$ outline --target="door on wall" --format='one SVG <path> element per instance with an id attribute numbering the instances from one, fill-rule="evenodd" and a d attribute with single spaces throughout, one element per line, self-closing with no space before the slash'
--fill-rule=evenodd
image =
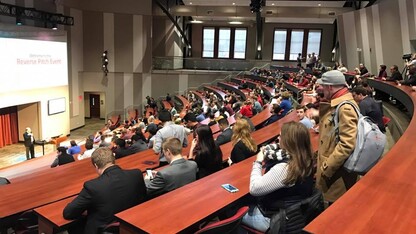
<path id="1" fill-rule="evenodd" d="M 96 94 L 91 94 L 88 96 L 90 96 L 89 100 L 90 104 L 90 117 L 93 118 L 100 118 L 100 95 Z"/>

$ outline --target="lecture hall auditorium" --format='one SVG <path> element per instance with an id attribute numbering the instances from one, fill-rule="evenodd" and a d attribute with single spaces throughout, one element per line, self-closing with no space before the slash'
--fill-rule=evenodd
<path id="1" fill-rule="evenodd" d="M 258 88 L 270 101 L 264 105 L 264 109 L 250 119 L 256 129 L 250 134 L 259 147 L 276 140 L 284 123 L 298 120 L 295 110 L 270 125 L 264 125 L 271 116 L 273 96 L 280 95 L 276 86 L 269 87 L 268 82 L 273 79 L 263 74 L 293 74 L 299 70 L 296 66 L 298 56 L 303 67 L 308 65 L 308 55 L 314 53 L 326 69 L 332 69 L 336 62 L 344 64 L 348 71 L 344 73 L 348 83 L 361 63 L 365 65 L 369 73 L 377 76 L 381 65 L 398 66 L 401 73 L 407 73 L 405 56 L 416 52 L 416 0 L 323 0 L 319 1 L 299 0 L 94 0 L 0 0 L 0 156 L 0 234 L 19 233 L 55 233 L 77 230 L 80 220 L 65 220 L 62 211 L 80 192 L 85 182 L 99 177 L 89 158 L 53 168 L 49 168 L 57 154 L 56 149 L 60 146 L 68 147 L 71 139 L 75 139 L 84 153 L 86 138 L 94 138 L 99 131 L 107 130 L 105 125 L 110 118 L 116 124 L 120 133 L 125 119 L 141 121 L 150 115 L 146 97 L 153 97 L 159 109 L 176 107 L 180 119 L 190 109 L 189 96 L 204 106 L 210 94 L 223 103 L 226 94 L 233 93 L 243 100 L 250 99 L 253 90 Z M 388 117 L 387 132 L 390 144 L 381 160 L 340 198 L 305 226 L 303 230 L 309 233 L 412 233 L 416 228 L 416 181 L 416 157 L 416 133 L 416 122 L 412 120 L 416 109 L 416 88 L 378 79 L 368 78 L 368 84 L 375 90 L 375 97 L 382 100 L 384 115 Z M 249 198 L 250 171 L 257 156 L 253 156 L 175 190 L 115 214 L 116 221 L 106 230 L 110 233 L 193 233 L 216 222 L 224 222 L 224 215 Z M 146 175 L 146 169 L 161 170 L 159 158 L 151 148 L 116 160 L 116 164 L 125 169 L 138 169 Z M 293 94 L 292 102 L 301 105 L 314 102 L 315 89 L 302 87 L 287 81 L 282 85 Z M 36 144 L 35 158 L 27 160 L 23 134 L 30 127 Z M 234 146 L 230 142 L 220 146 L 225 166 Z M 317 152 L 319 146 L 319 134 L 311 131 L 312 149 Z M 221 184 L 231 184 L 240 190 L 231 194 L 222 188 Z M 305 69 L 305 76 L 320 75 L 320 69 Z M 221 128 L 215 122 L 211 129 L 215 138 L 220 134 Z M 187 157 L 193 137 L 191 133 L 187 138 L 189 143 L 182 153 Z M 239 227 L 240 233 L 260 233 L 246 228 Z M 232 125 L 236 120 L 232 115 L 228 120 Z M 80 133 L 85 134 L 82 138 L 73 138 Z M 172 101 L 165 100 L 168 93 Z"/>

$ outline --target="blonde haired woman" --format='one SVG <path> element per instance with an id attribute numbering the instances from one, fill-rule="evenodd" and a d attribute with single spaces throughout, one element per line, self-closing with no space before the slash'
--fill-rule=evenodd
<path id="1" fill-rule="evenodd" d="M 290 122 L 282 125 L 280 140 L 280 148 L 275 144 L 271 144 L 261 149 L 257 156 L 257 158 L 253 165 L 250 178 L 250 194 L 254 196 L 259 197 L 257 205 L 250 207 L 250 211 L 243 219 L 243 223 L 257 230 L 265 232 L 270 227 L 270 218 L 263 216 L 263 214 L 268 215 L 278 212 L 283 203 L 287 204 L 312 196 L 314 186 L 313 177 L 313 166 L 312 151 L 309 131 L 302 123 Z M 265 163 L 265 175 L 262 174 L 262 170 L 263 160 Z"/>
<path id="2" fill-rule="evenodd" d="M 249 123 L 244 119 L 238 119 L 232 129 L 233 133 L 231 140 L 233 147 L 231 154 L 231 156 L 228 161 L 229 165 L 239 162 L 249 157 L 254 155 L 257 151 L 257 145 L 251 136 L 251 129 Z"/>

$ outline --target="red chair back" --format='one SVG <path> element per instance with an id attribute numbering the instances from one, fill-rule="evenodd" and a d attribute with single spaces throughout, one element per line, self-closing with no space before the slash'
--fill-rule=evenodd
<path id="1" fill-rule="evenodd" d="M 208 225 L 203 228 L 197 232 L 195 233 L 198 234 L 202 234 L 227 233 L 231 233 L 236 230 L 239 226 L 244 215 L 248 212 L 249 208 L 248 206 L 244 206 L 239 209 L 235 215 L 227 219 L 214 223 Z"/>

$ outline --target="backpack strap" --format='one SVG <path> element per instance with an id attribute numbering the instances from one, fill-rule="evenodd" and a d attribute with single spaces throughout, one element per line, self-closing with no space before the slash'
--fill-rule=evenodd
<path id="1" fill-rule="evenodd" d="M 343 101 L 339 104 L 338 104 L 335 111 L 333 115 L 334 129 L 334 130 L 336 134 L 336 142 L 340 141 L 339 140 L 339 111 L 340 107 L 344 105 L 344 104 L 348 104 L 352 106 L 354 109 L 356 113 L 358 118 L 360 118 L 361 114 L 356 105 L 352 102 L 348 100 L 344 100 L 346 101 Z"/>

